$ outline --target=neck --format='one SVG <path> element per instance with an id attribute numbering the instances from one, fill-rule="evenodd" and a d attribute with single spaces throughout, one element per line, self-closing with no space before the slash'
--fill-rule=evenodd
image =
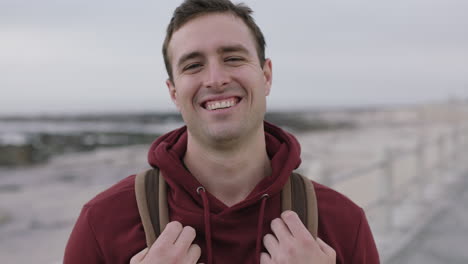
<path id="1" fill-rule="evenodd" d="M 184 157 L 184 161 L 189 170 L 206 189 L 219 200 L 228 206 L 231 206 L 245 199 L 257 184 L 266 176 L 271 175 L 271 167 L 269 157 L 267 156 L 263 125 L 260 130 L 246 141 L 236 143 L 235 147 L 227 148 L 224 147 L 220 148 L 202 145 L 188 133 L 187 150 Z"/>

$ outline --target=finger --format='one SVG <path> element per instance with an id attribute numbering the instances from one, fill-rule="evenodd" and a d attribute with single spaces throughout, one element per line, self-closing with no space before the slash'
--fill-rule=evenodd
<path id="1" fill-rule="evenodd" d="M 155 245 L 165 245 L 169 243 L 174 244 L 177 239 L 182 231 L 183 228 L 181 223 L 176 221 L 175 221 L 168 223 L 158 238 L 155 242 Z"/>
<path id="2" fill-rule="evenodd" d="M 200 247 L 196 244 L 192 244 L 189 248 L 188 251 L 187 256 L 189 263 L 197 263 L 197 262 L 201 255 L 201 251 Z"/>
<path id="3" fill-rule="evenodd" d="M 297 213 L 288 210 L 288 211 L 283 212 L 281 215 L 281 219 L 283 220 L 287 227 L 291 232 L 293 237 L 298 237 L 311 236 L 310 232 L 308 230 L 304 225 L 297 214 Z"/>
<path id="4" fill-rule="evenodd" d="M 179 236 L 175 242 L 175 246 L 183 250 L 184 252 L 188 250 L 192 243 L 195 238 L 196 234 L 196 233 L 195 229 L 189 226 L 185 226 L 180 233 Z"/>
<path id="5" fill-rule="evenodd" d="M 145 257 L 148 250 L 148 248 L 147 248 L 143 249 L 143 250 L 139 252 L 130 259 L 130 264 L 136 264 L 142 262 Z"/>
<path id="6" fill-rule="evenodd" d="M 271 228 L 276 237 L 280 244 L 281 243 L 288 243 L 288 241 L 290 241 L 292 237 L 292 235 L 288 228 L 285 224 L 281 218 L 275 218 L 271 223 Z"/>
<path id="7" fill-rule="evenodd" d="M 263 243 L 265 247 L 270 254 L 270 255 L 278 251 L 279 243 L 277 239 L 271 234 L 266 234 L 263 239 Z"/>
<path id="8" fill-rule="evenodd" d="M 336 258 L 336 253 L 334 249 L 323 241 L 323 240 L 317 237 L 317 242 L 320 248 L 327 256 L 331 257 Z"/>
<path id="9" fill-rule="evenodd" d="M 260 264 L 273 264 L 273 262 L 269 254 L 268 253 L 262 252 L 260 256 Z"/>

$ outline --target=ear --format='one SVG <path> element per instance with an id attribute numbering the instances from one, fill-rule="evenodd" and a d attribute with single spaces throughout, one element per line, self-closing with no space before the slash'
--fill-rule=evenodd
<path id="1" fill-rule="evenodd" d="M 272 62 L 270 59 L 266 59 L 264 64 L 263 67 L 263 72 L 265 80 L 265 96 L 268 96 L 270 93 L 272 82 Z"/>
<path id="2" fill-rule="evenodd" d="M 177 98 L 177 94 L 174 83 L 169 79 L 167 79 L 166 82 L 171 99 L 177 108 L 180 110 L 180 108 L 178 104 Z"/>

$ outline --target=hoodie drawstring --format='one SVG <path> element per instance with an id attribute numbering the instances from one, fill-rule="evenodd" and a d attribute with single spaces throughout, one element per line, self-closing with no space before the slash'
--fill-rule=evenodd
<path id="1" fill-rule="evenodd" d="M 213 262 L 212 257 L 213 259 L 212 248 L 211 233 L 210 214 L 210 210 L 208 198 L 204 187 L 199 186 L 196 191 L 201 196 L 203 204 L 204 214 L 205 236 L 205 241 L 207 249 L 207 264 L 212 264 Z M 258 220 L 257 225 L 257 232 L 255 252 L 255 257 L 258 263 L 260 263 L 261 241 L 263 232 L 263 225 L 265 213 L 266 201 L 269 197 L 268 193 L 261 196 L 261 202 Z"/>
<path id="2" fill-rule="evenodd" d="M 264 193 L 261 197 L 262 201 L 261 202 L 260 210 L 258 219 L 257 228 L 256 246 L 255 251 L 255 257 L 257 261 L 257 263 L 260 263 L 261 240 L 262 238 L 264 217 L 265 213 L 266 201 L 269 197 L 269 195 Z"/>
<path id="3" fill-rule="evenodd" d="M 207 264 L 212 264 L 212 247 L 211 234 L 210 213 L 209 201 L 208 200 L 205 189 L 205 188 L 201 186 L 197 188 L 197 193 L 201 196 L 203 204 L 204 214 L 205 235 L 205 241 L 207 248 Z"/>

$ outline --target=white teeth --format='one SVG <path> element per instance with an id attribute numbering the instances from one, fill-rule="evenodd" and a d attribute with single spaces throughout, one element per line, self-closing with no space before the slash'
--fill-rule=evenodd
<path id="1" fill-rule="evenodd" d="M 206 104 L 206 108 L 209 110 L 214 110 L 224 108 L 228 108 L 234 106 L 236 103 L 234 99 L 229 99 L 229 100 L 213 102 L 209 102 Z"/>

